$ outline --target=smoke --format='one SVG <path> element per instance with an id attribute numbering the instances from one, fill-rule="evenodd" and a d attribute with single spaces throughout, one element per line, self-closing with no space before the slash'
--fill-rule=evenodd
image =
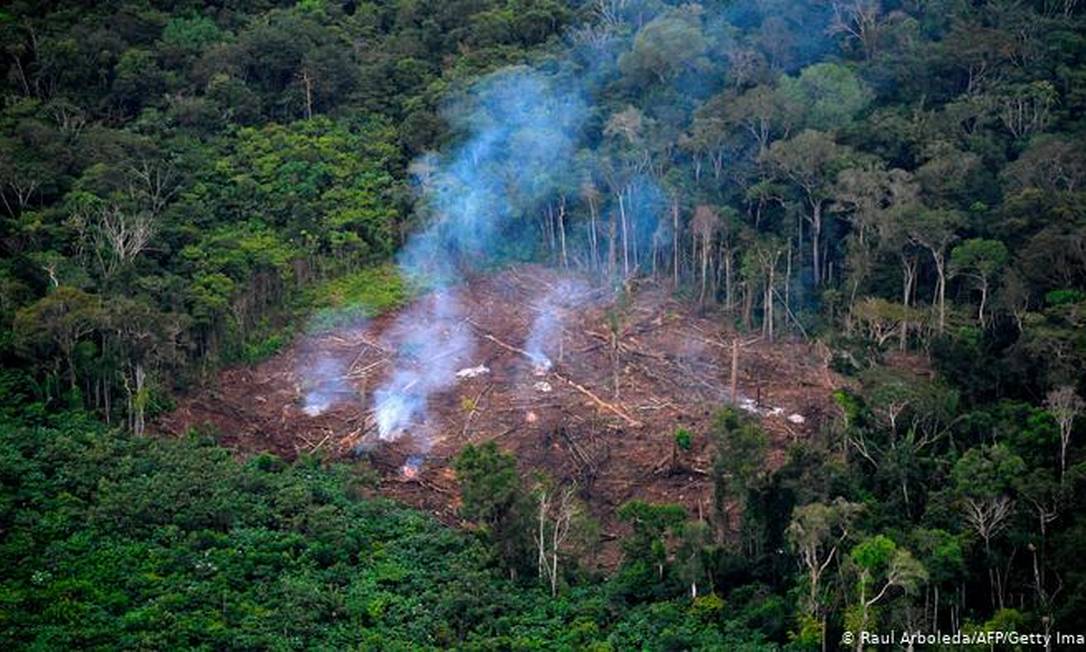
<path id="1" fill-rule="evenodd" d="M 425 421 L 427 403 L 429 396 L 456 383 L 456 371 L 468 361 L 474 350 L 474 343 L 464 319 L 455 289 L 435 291 L 401 314 L 386 336 L 395 346 L 396 354 L 394 372 L 374 393 L 375 413 L 379 436 L 384 440 L 396 439 L 408 429 Z"/>
<path id="2" fill-rule="evenodd" d="M 532 308 L 536 315 L 524 347 L 531 358 L 535 375 L 543 375 L 553 367 L 553 358 L 559 351 L 561 344 L 561 331 L 565 316 L 571 310 L 583 307 L 591 296 L 591 288 L 583 281 L 572 279 L 564 279 L 533 303 Z"/>
<path id="3" fill-rule="evenodd" d="M 812 10 L 813 3 L 761 0 L 677 8 L 639 3 L 599 3 L 595 23 L 570 30 L 568 53 L 530 66 L 515 66 L 492 73 L 454 96 L 442 112 L 456 138 L 450 151 L 423 156 L 410 166 L 418 190 L 417 213 L 425 226 L 411 236 L 397 258 L 404 277 L 435 292 L 432 298 L 401 314 L 392 330 L 391 344 L 397 352 L 394 371 L 374 394 L 376 419 L 381 439 L 393 439 L 412 426 L 425 422 L 429 397 L 456 382 L 455 369 L 466 364 L 473 349 L 472 335 L 465 325 L 457 288 L 466 272 L 490 268 L 502 262 L 537 258 L 542 237 L 541 217 L 558 197 L 574 198 L 587 185 L 601 197 L 601 218 L 613 220 L 620 213 L 618 271 L 631 276 L 655 264 L 655 244 L 670 235 L 659 219 L 667 203 L 654 172 L 653 130 L 682 130 L 698 100 L 718 91 L 730 73 L 723 61 L 746 61 L 748 79 L 758 80 L 773 70 L 792 70 L 824 47 L 824 10 Z M 558 288 L 537 302 L 538 315 L 525 345 L 541 366 L 549 365 L 555 333 L 561 326 L 561 301 L 571 288 Z M 604 91 L 632 107 L 631 111 L 594 101 Z M 583 247 L 586 233 L 568 235 Z"/>
<path id="4" fill-rule="evenodd" d="M 465 324 L 456 286 L 464 273 L 506 259 L 527 258 L 535 252 L 522 249 L 536 238 L 527 234 L 535 224 L 524 218 L 555 192 L 560 177 L 574 153 L 586 108 L 579 87 L 560 76 L 547 76 L 527 67 L 507 69 L 485 78 L 446 110 L 450 123 L 468 137 L 447 156 L 430 155 L 413 165 L 420 191 L 419 211 L 431 221 L 427 227 L 411 237 L 397 260 L 404 275 L 418 283 L 438 289 L 430 297 L 399 316 L 392 330 L 391 341 L 398 353 L 394 372 L 375 393 L 375 413 L 380 438 L 393 440 L 413 424 L 425 420 L 429 396 L 454 384 L 456 369 L 466 364 L 473 350 L 473 338 Z"/>
<path id="5" fill-rule="evenodd" d="M 409 276 L 429 284 L 449 285 L 455 283 L 464 271 L 504 259 L 530 257 L 534 252 L 521 249 L 536 238 L 526 237 L 536 224 L 527 217 L 557 190 L 573 156 L 587 107 L 576 83 L 565 75 L 545 75 L 531 68 L 519 67 L 499 71 L 477 83 L 466 95 L 451 102 L 444 111 L 453 130 L 468 136 L 449 156 L 429 155 L 412 165 L 420 193 L 417 209 L 430 225 L 412 236 L 398 259 L 401 269 Z"/>
<path id="6" fill-rule="evenodd" d="M 345 380 L 347 371 L 345 363 L 334 355 L 325 352 L 320 354 L 299 369 L 299 375 L 302 379 L 305 396 L 303 410 L 308 416 L 314 417 L 322 414 L 336 405 L 358 399 L 358 395 Z"/>

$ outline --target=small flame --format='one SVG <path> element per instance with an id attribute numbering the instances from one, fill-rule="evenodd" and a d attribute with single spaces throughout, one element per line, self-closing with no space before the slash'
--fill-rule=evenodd
<path id="1" fill-rule="evenodd" d="M 531 357 L 534 376 L 545 376 L 550 371 L 553 366 L 552 361 L 546 356 L 540 353 L 532 353 Z"/>
<path id="2" fill-rule="evenodd" d="M 420 399 L 404 390 L 378 390 L 376 397 L 376 404 L 375 415 L 380 438 L 385 441 L 390 441 L 398 439 L 406 429 L 420 409 Z"/>
<path id="3" fill-rule="evenodd" d="M 331 403 L 327 399 L 316 392 L 310 392 L 306 398 L 306 403 L 303 409 L 304 413 L 311 417 L 319 416 L 329 409 Z"/>
<path id="4" fill-rule="evenodd" d="M 400 471 L 403 478 L 409 480 L 415 479 L 419 476 L 421 467 L 423 460 L 422 456 L 418 455 L 411 455 L 401 467 Z"/>

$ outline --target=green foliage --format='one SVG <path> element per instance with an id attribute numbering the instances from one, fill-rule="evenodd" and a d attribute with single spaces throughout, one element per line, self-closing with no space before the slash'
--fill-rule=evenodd
<path id="1" fill-rule="evenodd" d="M 530 510 L 525 492 L 520 481 L 513 455 L 501 451 L 493 440 L 479 446 L 467 445 L 455 459 L 453 466 L 460 484 L 462 501 L 461 512 L 463 517 L 478 524 L 489 538 L 496 555 L 510 569 L 515 571 L 528 563 L 527 557 Z"/>
<path id="2" fill-rule="evenodd" d="M 785 102 L 803 108 L 802 124 L 810 129 L 831 130 L 848 126 L 854 117 L 868 106 L 874 94 L 848 67 L 834 63 L 820 63 L 806 67 L 797 77 L 783 76 L 780 81 L 778 90 Z"/>
<path id="3" fill-rule="evenodd" d="M 13 647 L 156 648 L 206 647 L 299 649 L 334 648 L 423 649 L 568 646 L 597 649 L 625 649 L 634 641 L 684 642 L 698 647 L 757 647 L 760 635 L 731 620 L 720 598 L 662 600 L 614 613 L 607 606 L 608 586 L 590 582 L 555 600 L 547 592 L 514 583 L 490 566 L 491 555 L 476 539 L 446 527 L 424 515 L 383 500 L 351 498 L 356 471 L 303 459 L 290 465 L 267 453 L 239 463 L 227 451 L 195 438 L 173 441 L 134 437 L 106 429 L 97 419 L 79 412 L 53 413 L 30 426 L 32 410 L 23 405 L 17 419 L 0 415 L 0 551 L 10 563 L 0 575 L 0 640 Z M 508 469 L 508 457 L 484 447 L 469 455 L 472 469 Z M 681 510 L 665 509 L 658 513 L 669 524 L 681 520 Z"/>
<path id="4" fill-rule="evenodd" d="M 679 427 L 674 434 L 674 443 L 676 447 L 684 451 L 689 451 L 692 445 L 692 433 L 685 428 Z"/>
<path id="5" fill-rule="evenodd" d="M 669 535 L 676 535 L 686 518 L 686 512 L 681 506 L 672 504 L 654 504 L 639 500 L 632 500 L 621 505 L 617 512 L 619 519 L 629 524 L 633 532 L 622 543 L 624 554 L 623 565 L 617 580 L 617 595 L 629 599 L 650 594 L 655 589 L 659 589 L 665 577 L 669 555 Z"/>
<path id="6" fill-rule="evenodd" d="M 693 10 L 671 14 L 665 14 L 652 20 L 639 30 L 633 42 L 631 50 L 620 58 L 619 66 L 623 73 L 635 83 L 662 82 L 682 73 L 695 66 L 705 64 L 700 61 L 708 45 L 701 31 L 699 18 Z"/>
<path id="7" fill-rule="evenodd" d="M 754 520 L 759 518 L 758 514 L 751 513 L 749 495 L 751 491 L 758 489 L 765 477 L 765 457 L 768 450 L 768 439 L 757 422 L 742 415 L 733 408 L 725 408 L 715 415 L 710 435 L 715 445 L 712 472 L 714 491 L 714 505 L 718 527 L 725 531 L 732 527 L 727 504 L 729 500 L 738 500 L 744 514 Z"/>
<path id="8" fill-rule="evenodd" d="M 383 265 L 364 269 L 335 278 L 309 288 L 304 296 L 304 305 L 313 312 L 310 323 L 312 328 L 319 329 L 330 328 L 348 323 L 361 318 L 369 318 L 403 305 L 410 295 L 403 279 L 393 266 Z"/>
<path id="9" fill-rule="evenodd" d="M 1086 292 L 1075 289 L 1056 289 L 1050 291 L 1045 294 L 1045 302 L 1048 306 L 1055 307 L 1080 303 L 1086 300 Z"/>
<path id="10" fill-rule="evenodd" d="M 480 446 L 469 445 L 457 456 L 454 466 L 461 489 L 463 503 L 462 512 L 465 517 L 485 524 L 496 524 L 506 517 L 519 498 L 519 483 L 515 460 L 512 456 L 499 450 L 492 440 Z"/>
<path id="11" fill-rule="evenodd" d="M 977 446 L 970 449 L 955 463 L 952 474 L 958 492 L 964 496 L 981 499 L 999 496 L 1010 492 L 1026 468 L 1023 460 L 1003 444 Z"/>
<path id="12" fill-rule="evenodd" d="M 982 278 L 990 278 L 1007 262 L 1009 255 L 1005 245 L 999 241 L 980 239 L 971 239 L 963 242 L 955 247 L 951 255 L 951 267 L 962 273 L 973 273 Z"/>
<path id="13" fill-rule="evenodd" d="M 613 2 L 590 6 L 543 0 L 227 3 L 217 9 L 120 1 L 106 4 L 9 2 L 0 12 L 3 103 L 0 132 L 0 529 L 7 568 L 0 578 L 0 629 L 13 648 L 398 648 L 741 649 L 789 642 L 804 648 L 833 643 L 844 625 L 944 628 L 958 621 L 1003 629 L 1083 621 L 1081 423 L 1072 423 L 1067 472 L 1060 471 L 1060 429 L 1040 403 L 1053 387 L 1069 386 L 1082 395 L 1086 348 L 1086 203 L 1084 14 L 1069 3 L 729 3 Z M 528 508 L 513 462 L 496 450 L 474 450 L 462 462 L 466 517 L 477 520 L 489 546 L 386 504 L 345 498 L 346 471 L 258 458 L 241 467 L 208 444 L 214 431 L 172 444 L 112 434 L 70 405 L 128 421 L 226 362 L 260 360 L 282 347 L 301 322 L 332 329 L 398 307 L 415 292 L 388 265 L 397 247 L 420 222 L 441 217 L 413 198 L 408 165 L 421 153 L 465 143 L 471 120 L 446 120 L 481 74 L 526 62 L 564 90 L 592 80 L 575 162 L 554 174 L 553 194 L 508 216 L 516 237 L 494 257 L 509 261 L 549 256 L 623 286 L 609 329 L 621 337 L 638 277 L 665 278 L 722 320 L 772 337 L 823 337 L 834 346 L 830 366 L 851 376 L 833 396 L 842 422 L 812 433 L 776 467 L 780 430 L 725 412 L 709 433 L 715 500 L 711 532 L 667 507 L 623 507 L 632 535 L 622 571 L 601 584 L 572 569 L 557 600 L 502 579 L 508 571 L 530 576 Z M 828 565 L 812 595 L 805 554 Z M 532 157 L 523 131 L 501 144 Z M 887 586 L 887 594 L 864 606 L 858 590 Z M 676 456 L 693 442 L 678 429 L 671 443 Z M 501 173 L 494 192 L 516 199 Z"/>
<path id="14" fill-rule="evenodd" d="M 897 550 L 896 544 L 890 539 L 883 535 L 877 535 L 858 544 L 850 551 L 849 555 L 853 562 L 867 572 L 865 581 L 870 581 L 872 572 L 884 570 L 889 565 L 890 561 Z"/>

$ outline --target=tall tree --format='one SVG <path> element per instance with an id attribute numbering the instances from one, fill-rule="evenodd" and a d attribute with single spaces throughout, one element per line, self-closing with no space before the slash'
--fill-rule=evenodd
<path id="1" fill-rule="evenodd" d="M 807 210 L 805 218 L 811 225 L 811 261 L 813 282 L 816 286 L 821 285 L 824 277 L 824 262 L 822 257 L 824 216 L 825 208 L 832 198 L 831 191 L 838 172 L 847 167 L 853 153 L 851 148 L 837 144 L 829 133 L 807 129 L 788 140 L 775 142 L 770 148 L 765 158 L 781 177 L 793 183 L 800 191 Z"/>
<path id="2" fill-rule="evenodd" d="M 1074 426 L 1074 421 L 1086 411 L 1086 402 L 1076 392 L 1074 387 L 1065 385 L 1050 391 L 1046 396 L 1045 407 L 1048 411 L 1055 418 L 1060 430 L 1060 473 L 1062 481 L 1066 473 L 1066 466 L 1067 454 Z"/>
<path id="3" fill-rule="evenodd" d="M 909 237 L 912 241 L 928 251 L 934 264 L 937 278 L 933 301 L 937 317 L 937 332 L 942 336 L 946 323 L 946 290 L 948 273 L 947 264 L 947 256 L 950 245 L 958 238 L 957 231 L 964 223 L 964 217 L 957 211 L 936 209 L 922 209 L 908 226 Z"/>
<path id="4" fill-rule="evenodd" d="M 978 322 L 983 326 L 986 320 L 985 310 L 993 280 L 1009 259 L 1009 255 L 1006 246 L 1000 241 L 981 239 L 969 239 L 956 246 L 951 253 L 949 274 L 965 276 L 974 282 L 981 295 L 978 311 Z"/>
<path id="5" fill-rule="evenodd" d="M 838 558 L 841 546 L 848 540 L 853 523 L 860 513 L 863 506 L 837 498 L 831 503 L 811 503 L 795 509 L 787 531 L 788 542 L 799 558 L 805 572 L 805 615 L 818 625 L 824 650 L 825 648 L 825 604 L 823 578 L 830 567 Z"/>

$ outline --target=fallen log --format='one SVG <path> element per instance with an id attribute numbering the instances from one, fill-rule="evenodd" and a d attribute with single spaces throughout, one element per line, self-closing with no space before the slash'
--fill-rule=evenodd
<path id="1" fill-rule="evenodd" d="M 467 320 L 469 324 L 476 328 L 484 338 L 511 352 L 516 353 L 525 357 L 534 362 L 538 359 L 527 351 L 523 349 L 507 343 L 501 340 L 495 336 L 485 331 L 483 328 L 473 321 Z"/>
<path id="2" fill-rule="evenodd" d="M 591 391 L 570 379 L 556 372 L 552 372 L 553 376 L 563 381 L 589 398 L 600 407 L 615 414 L 623 419 L 626 423 L 632 427 L 641 427 L 643 423 L 631 417 L 619 408 L 612 404 L 604 401 Z"/>
<path id="3" fill-rule="evenodd" d="M 318 443 L 310 448 L 309 454 L 314 454 L 331 438 L 332 434 L 329 433 Z"/>

